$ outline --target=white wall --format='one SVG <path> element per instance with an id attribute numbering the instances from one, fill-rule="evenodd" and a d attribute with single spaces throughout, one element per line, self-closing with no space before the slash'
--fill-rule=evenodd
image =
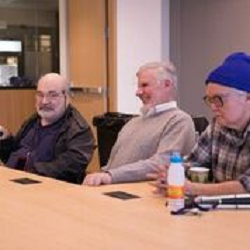
<path id="1" fill-rule="evenodd" d="M 138 113 L 141 104 L 139 100 L 135 95 L 136 85 L 136 77 L 135 75 L 139 67 L 146 62 L 154 61 L 158 61 L 169 57 L 169 0 L 117 0 L 117 95 L 118 105 L 117 109 L 119 112 L 130 113 Z"/>

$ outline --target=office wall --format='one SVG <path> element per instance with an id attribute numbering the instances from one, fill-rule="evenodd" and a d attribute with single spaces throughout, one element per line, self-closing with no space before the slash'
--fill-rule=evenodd
<path id="1" fill-rule="evenodd" d="M 169 52 L 169 0 L 117 0 L 117 109 L 119 112 L 132 113 L 138 113 L 141 102 L 135 97 L 136 83 L 136 79 L 135 75 L 139 66 L 150 61 L 157 61 L 168 58 Z"/>
<path id="2" fill-rule="evenodd" d="M 175 63 L 178 69 L 179 77 L 179 104 L 183 109 L 196 116 L 205 114 L 208 118 L 210 113 L 207 107 L 203 103 L 202 98 L 205 91 L 204 81 L 208 72 L 215 66 L 229 53 L 235 51 L 250 51 L 250 31 L 248 27 L 249 20 L 250 0 L 117 0 L 116 9 L 117 25 L 117 77 L 116 81 L 117 87 L 117 110 L 121 112 L 134 113 L 138 112 L 140 105 L 140 101 L 136 98 L 134 94 L 136 87 L 136 79 L 135 74 L 139 66 L 145 62 L 166 59 L 170 54 L 170 59 Z M 66 60 L 60 60 L 64 63 L 61 68 L 62 72 L 67 74 Z M 60 47 L 65 56 L 67 58 L 67 50 L 63 51 L 65 45 Z M 61 0 L 60 5 L 64 3 L 67 0 Z M 65 21 L 65 15 L 60 19 Z"/>
<path id="3" fill-rule="evenodd" d="M 249 15 L 250 11 L 250 0 L 170 0 L 170 11 L 171 15 L 170 20 L 171 24 L 170 33 L 170 56 L 178 67 L 179 71 L 180 99 L 180 105 L 183 109 L 196 116 L 205 114 L 208 117 L 210 117 L 209 109 L 203 104 L 202 98 L 205 93 L 204 81 L 209 71 L 220 64 L 223 59 L 230 53 L 236 51 L 245 51 L 250 53 L 250 32 L 249 25 L 250 19 Z"/>
<path id="4" fill-rule="evenodd" d="M 22 89 L 18 90 L 8 89 L 1 89 L 0 92 L 0 115 L 1 113 L 0 125 L 8 129 L 11 133 L 15 134 L 20 128 L 21 125 L 31 114 L 35 112 L 35 101 L 34 94 L 35 90 L 33 89 Z"/>
<path id="5" fill-rule="evenodd" d="M 135 97 L 136 83 L 136 79 L 135 75 L 139 67 L 143 64 L 150 61 L 157 61 L 165 59 L 169 57 L 169 0 L 117 0 L 115 6 L 114 14 L 116 17 L 115 33 L 116 35 L 115 39 L 116 49 L 115 53 L 117 65 L 115 67 L 117 71 L 115 74 L 116 78 L 114 81 L 117 86 L 112 94 L 117 96 L 112 98 L 116 100 L 115 106 L 113 109 L 120 112 L 129 113 L 138 113 L 141 105 L 140 101 Z M 68 0 L 59 0 L 60 18 L 60 70 L 62 74 L 68 76 L 68 64 L 67 33 L 67 2 Z"/>

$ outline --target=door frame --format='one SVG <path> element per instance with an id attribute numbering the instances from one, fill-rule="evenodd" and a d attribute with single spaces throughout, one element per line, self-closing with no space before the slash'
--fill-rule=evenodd
<path id="1" fill-rule="evenodd" d="M 117 25 L 117 17 L 116 13 L 117 5 L 117 0 L 105 0 L 106 16 L 106 32 L 107 36 L 106 43 L 106 49 L 107 57 L 106 55 L 107 65 L 107 70 L 106 75 L 107 79 L 107 104 L 106 111 L 109 112 L 113 111 L 117 111 L 117 54 L 116 49 Z M 69 64 L 69 57 L 67 36 L 68 32 L 68 26 L 67 5 L 69 0 L 58 0 L 59 10 L 59 31 L 60 63 L 60 74 L 64 75 L 68 79 L 70 79 Z"/>

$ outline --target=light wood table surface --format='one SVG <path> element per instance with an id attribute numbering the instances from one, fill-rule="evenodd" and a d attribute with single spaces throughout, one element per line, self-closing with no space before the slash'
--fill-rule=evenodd
<path id="1" fill-rule="evenodd" d="M 0 167 L 0 250 L 72 250 L 76 249 L 95 250 L 183 250 L 250 250 L 250 211 L 213 211 L 205 213 L 200 216 L 171 216 L 165 204 L 165 199 L 157 197 L 152 194 L 152 187 L 147 183 L 110 185 L 98 187 L 89 187 L 74 185 L 18 171 Z M 142 198 L 130 200 L 119 200 L 102 194 L 109 191 L 123 191 L 138 195 Z M 43 181 L 38 184 L 25 185 L 16 183 L 10 180 L 26 177 Z"/>

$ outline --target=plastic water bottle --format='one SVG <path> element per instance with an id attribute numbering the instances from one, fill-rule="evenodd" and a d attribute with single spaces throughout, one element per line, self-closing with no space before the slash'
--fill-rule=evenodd
<path id="1" fill-rule="evenodd" d="M 185 174 L 184 167 L 182 162 L 183 162 L 179 152 L 174 152 L 170 158 L 170 164 L 167 177 L 168 189 L 168 205 L 170 209 L 171 210 L 169 211 L 174 213 L 178 211 L 183 208 L 184 208 L 184 194 Z"/>

